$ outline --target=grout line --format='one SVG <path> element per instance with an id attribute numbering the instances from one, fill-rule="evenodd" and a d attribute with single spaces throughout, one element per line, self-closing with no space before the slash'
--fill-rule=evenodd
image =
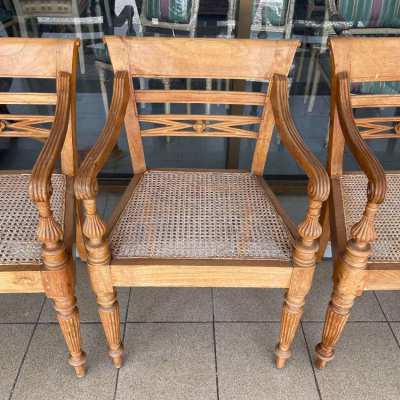
<path id="1" fill-rule="evenodd" d="M 308 355 L 310 364 L 312 369 L 313 374 L 317 392 L 318 392 L 319 399 L 322 400 L 322 396 L 319 385 L 318 380 L 316 375 L 315 370 L 314 364 L 311 352 L 305 333 L 302 321 L 300 321 L 301 330 L 304 338 Z"/>
<path id="2" fill-rule="evenodd" d="M 129 291 L 128 299 L 124 321 L 123 327 L 122 338 L 122 342 L 124 345 L 125 336 L 126 334 L 127 322 L 129 307 L 131 299 L 132 288 L 130 288 Z M 119 380 L 120 369 L 121 368 L 117 369 L 117 373 L 116 378 L 114 392 L 113 396 L 113 400 L 115 400 L 117 395 L 118 386 Z"/>
<path id="3" fill-rule="evenodd" d="M 385 312 L 377 295 L 376 296 L 376 291 L 373 291 L 374 295 L 383 314 L 385 318 L 390 330 L 397 345 L 400 349 L 400 344 L 399 340 L 394 332 L 392 327 L 391 324 L 391 320 L 390 322 Z"/>
<path id="4" fill-rule="evenodd" d="M 44 297 L 41 306 L 36 322 L 32 330 L 32 332 L 27 345 L 21 361 L 15 378 L 10 392 L 9 399 L 10 400 L 12 399 L 16 385 L 21 373 L 22 368 L 28 352 L 35 333 L 38 325 L 38 322 L 42 313 L 44 306 L 46 302 L 46 297 Z"/>
<path id="5" fill-rule="evenodd" d="M 215 368 L 216 388 L 217 400 L 219 400 L 219 385 L 218 370 L 217 353 L 216 342 L 215 321 L 215 317 L 214 296 L 214 290 L 215 289 L 211 288 L 211 292 L 212 310 L 212 315 L 213 319 L 212 320 L 213 340 L 213 348 L 214 352 Z"/>

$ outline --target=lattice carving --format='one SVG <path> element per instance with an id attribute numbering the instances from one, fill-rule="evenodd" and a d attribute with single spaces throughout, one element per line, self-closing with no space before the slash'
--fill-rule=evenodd
<path id="1" fill-rule="evenodd" d="M 209 136 L 228 137 L 232 136 L 248 138 L 257 138 L 257 132 L 249 129 L 239 128 L 239 126 L 257 124 L 261 121 L 259 117 L 250 116 L 214 115 L 139 115 L 139 121 L 143 123 L 151 123 L 163 126 L 144 129 L 142 131 L 142 136 L 194 136 L 198 135 L 205 136 Z"/>
<path id="2" fill-rule="evenodd" d="M 373 118 L 363 118 L 355 119 L 356 124 L 359 129 L 361 134 L 364 139 L 392 138 L 400 138 L 400 117 L 377 117 Z"/>
<path id="3" fill-rule="evenodd" d="M 16 115 L 0 114 L 0 137 L 28 137 L 47 138 L 51 129 L 43 126 L 53 123 L 54 119 L 54 116 L 29 115 Z"/>

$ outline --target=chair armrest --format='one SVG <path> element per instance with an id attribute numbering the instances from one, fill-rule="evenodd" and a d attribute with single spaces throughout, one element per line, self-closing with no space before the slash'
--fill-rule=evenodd
<path id="1" fill-rule="evenodd" d="M 368 201 L 372 203 L 379 204 L 383 202 L 386 194 L 386 180 L 383 167 L 370 149 L 361 135 L 354 120 L 350 97 L 350 81 L 347 72 L 341 72 L 336 75 L 338 91 L 337 89 L 336 99 L 338 110 L 339 119 L 346 143 L 362 169 L 368 177 Z"/>
<path id="2" fill-rule="evenodd" d="M 97 175 L 103 167 L 111 153 L 117 141 L 124 119 L 129 98 L 129 76 L 127 71 L 117 71 L 114 78 L 113 95 L 109 113 L 104 127 L 96 143 L 88 153 L 80 168 L 74 185 L 76 197 L 81 200 L 86 200 L 95 198 L 97 190 Z"/>
<path id="3" fill-rule="evenodd" d="M 337 86 L 336 101 L 338 109 L 338 115 L 345 141 L 363 171 L 364 171 L 368 178 L 367 204 L 362 217 L 351 229 L 352 240 L 356 241 L 362 246 L 369 245 L 369 243 L 377 238 L 374 226 L 374 220 L 379 206 L 385 199 L 387 184 L 383 167 L 368 146 L 362 137 L 358 129 L 354 120 L 350 97 L 350 80 L 347 72 L 344 71 L 337 74 Z"/>
<path id="4" fill-rule="evenodd" d="M 330 185 L 329 178 L 325 170 L 319 161 L 306 146 L 301 136 L 296 128 L 291 114 L 289 109 L 288 94 L 288 79 L 286 76 L 275 74 L 272 81 L 271 98 L 272 109 L 277 128 L 283 143 L 292 156 L 305 172 L 309 179 L 308 185 L 309 207 L 304 221 L 299 224 L 298 229 L 300 237 L 309 245 L 322 234 L 322 229 L 319 223 L 320 210 L 324 201 L 329 197 Z"/>
<path id="5" fill-rule="evenodd" d="M 292 116 L 289 109 L 288 94 L 288 79 L 286 76 L 275 74 L 272 82 L 271 101 L 275 123 L 283 143 L 291 155 L 302 168 L 309 178 L 308 189 L 308 196 L 313 200 L 323 202 L 328 198 L 330 187 L 329 178 L 324 168 L 320 162 L 306 146 L 294 123 Z"/>
<path id="6" fill-rule="evenodd" d="M 59 72 L 56 80 L 57 90 L 57 101 L 54 121 L 47 140 L 34 165 L 29 188 L 29 193 L 33 202 L 38 203 L 48 202 L 51 195 L 51 176 L 54 170 L 55 164 L 61 152 L 64 143 L 69 121 L 71 97 L 71 75 L 66 72 Z"/>

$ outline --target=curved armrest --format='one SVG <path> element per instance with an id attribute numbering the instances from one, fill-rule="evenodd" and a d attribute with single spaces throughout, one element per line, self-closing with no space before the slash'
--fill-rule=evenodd
<path id="1" fill-rule="evenodd" d="M 370 149 L 362 137 L 354 121 L 350 97 L 350 81 L 347 72 L 341 72 L 336 75 L 338 91 L 337 89 L 336 99 L 338 110 L 339 119 L 346 142 L 361 168 L 368 177 L 368 200 L 370 203 L 379 204 L 383 202 L 386 194 L 386 179 L 383 167 Z"/>
<path id="2" fill-rule="evenodd" d="M 97 176 L 107 160 L 115 145 L 123 123 L 129 98 L 129 76 L 127 71 L 117 71 L 114 78 L 113 93 L 112 101 L 106 123 L 96 143 L 88 153 L 79 170 L 75 183 L 75 193 L 77 198 L 83 200 L 93 199 L 97 191 Z"/>
<path id="3" fill-rule="evenodd" d="M 323 203 L 329 196 L 330 187 L 329 178 L 325 170 L 319 161 L 306 146 L 301 136 L 296 128 L 291 114 L 289 109 L 288 94 L 288 79 L 286 76 L 275 74 L 272 81 L 271 101 L 275 123 L 277 127 L 283 143 L 289 152 L 306 173 L 309 178 L 308 189 L 308 194 L 311 200 Z"/>
<path id="4" fill-rule="evenodd" d="M 59 72 L 56 80 L 57 90 L 57 101 L 54 121 L 48 138 L 33 168 L 29 189 L 29 193 L 32 201 L 36 203 L 49 201 L 51 194 L 51 174 L 53 173 L 56 161 L 60 155 L 65 139 L 69 121 L 70 109 L 70 105 L 71 75 L 66 72 Z"/>

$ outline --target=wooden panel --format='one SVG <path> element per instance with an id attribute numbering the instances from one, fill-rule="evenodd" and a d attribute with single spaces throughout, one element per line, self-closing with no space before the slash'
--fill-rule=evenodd
<path id="1" fill-rule="evenodd" d="M 218 260 L 206 260 L 207 264 L 201 264 L 201 261 L 196 262 L 188 260 L 187 262 L 181 261 L 178 265 L 179 259 L 175 265 L 171 265 L 171 260 L 163 262 L 160 259 L 158 263 L 154 260 L 138 260 L 135 264 L 127 262 L 125 265 L 122 261 L 112 263 L 111 268 L 113 286 L 142 287 L 247 287 L 272 288 L 288 288 L 291 275 L 293 269 L 286 266 L 261 266 L 262 262 L 254 262 L 254 266 L 250 261 L 243 261 L 239 262 Z"/>
<path id="2" fill-rule="evenodd" d="M 137 102 L 158 103 L 197 103 L 220 104 L 258 105 L 263 106 L 266 97 L 265 93 L 238 92 L 230 91 L 212 91 L 202 90 L 198 91 L 190 90 L 137 90 L 135 93 Z"/>
<path id="3" fill-rule="evenodd" d="M 52 39 L 42 38 L 38 39 L 28 38 L 14 38 L 8 37 L 6 38 L 0 38 L 0 76 L 7 77 L 46 78 L 55 78 L 57 71 L 62 70 L 66 72 L 71 72 L 74 47 L 79 43 L 75 40 L 63 39 Z"/>
<path id="4" fill-rule="evenodd" d="M 41 271 L 42 267 L 38 266 L 21 266 L 14 268 L 9 268 L 5 266 L 0 266 L 0 293 L 35 293 L 44 292 L 41 275 Z"/>
<path id="5" fill-rule="evenodd" d="M 389 95 L 383 94 L 381 95 L 352 95 L 351 98 L 352 105 L 354 108 L 371 107 L 400 107 L 400 95 Z"/>
<path id="6" fill-rule="evenodd" d="M 385 270 L 381 269 L 372 270 L 368 269 L 367 274 L 367 280 L 365 290 L 400 290 L 400 269 L 389 269 Z"/>
<path id="7" fill-rule="evenodd" d="M 230 79 L 254 79 L 269 80 L 275 72 L 287 76 L 296 50 L 300 43 L 296 40 L 269 40 L 227 39 L 183 38 L 143 38 L 108 36 L 104 39 L 107 44 L 114 70 L 129 70 L 134 76 L 159 77 L 225 78 Z"/>
<path id="8" fill-rule="evenodd" d="M 348 71 L 350 75 L 350 79 L 357 82 L 370 81 L 397 81 L 400 77 L 399 73 L 400 57 L 400 39 L 392 37 L 368 37 L 356 38 L 352 37 L 330 38 L 330 46 L 332 50 L 333 58 L 335 66 L 335 73 L 344 71 Z"/>
<path id="9" fill-rule="evenodd" d="M 0 92 L 0 104 L 21 104 L 44 105 L 56 105 L 57 97 L 56 93 L 20 93 L 4 92 Z"/>

